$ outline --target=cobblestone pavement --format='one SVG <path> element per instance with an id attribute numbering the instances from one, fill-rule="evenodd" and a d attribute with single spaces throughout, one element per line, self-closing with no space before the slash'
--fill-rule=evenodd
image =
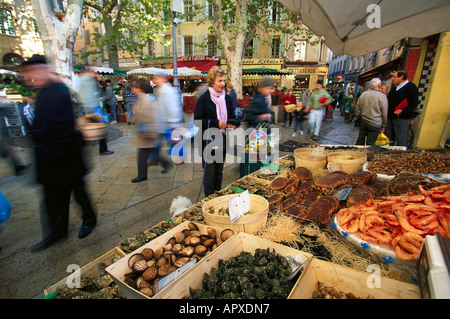
<path id="1" fill-rule="evenodd" d="M 179 196 L 187 196 L 194 204 L 199 194 L 203 171 L 200 164 L 186 163 L 179 165 L 166 174 L 161 174 L 162 166 L 149 166 L 149 180 L 134 185 L 129 181 L 136 176 L 136 150 L 133 144 L 132 126 L 122 123 L 116 123 L 110 132 L 108 146 L 115 154 L 107 156 L 98 156 L 98 148 L 95 144 L 87 146 L 87 153 L 91 169 L 86 178 L 87 188 L 98 215 L 98 225 L 90 235 L 83 239 L 78 239 L 78 231 L 81 224 L 81 211 L 76 202 L 72 201 L 70 209 L 69 234 L 67 240 L 38 253 L 31 253 L 29 248 L 42 239 L 40 217 L 43 193 L 41 186 L 35 183 L 33 166 L 27 174 L 17 177 L 7 159 L 0 158 L 0 189 L 10 201 L 13 207 L 10 218 L 0 228 L 0 281 L 0 298 L 16 299 L 43 298 L 43 290 L 51 286 L 69 275 L 66 271 L 68 265 L 76 264 L 82 267 L 118 245 L 122 238 L 134 236 L 137 232 L 145 230 L 165 219 L 169 218 L 169 207 L 173 199 Z M 320 139 L 316 143 L 353 145 L 356 140 L 358 129 L 345 123 L 339 113 L 335 112 L 333 119 L 327 119 L 323 122 Z M 274 125 L 280 129 L 281 143 L 289 140 L 301 143 L 313 143 L 308 138 L 308 134 L 292 136 L 292 128 Z M 225 164 L 223 186 L 227 185 L 239 178 L 239 163 Z M 16 150 L 21 153 L 28 162 L 32 164 L 32 148 L 23 141 L 13 141 L 17 144 Z M 288 153 L 280 151 L 280 157 Z M 201 192 L 200 199 L 204 198 Z"/>

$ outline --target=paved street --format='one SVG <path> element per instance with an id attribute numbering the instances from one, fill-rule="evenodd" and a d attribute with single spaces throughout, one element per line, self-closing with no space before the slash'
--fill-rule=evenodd
<path id="1" fill-rule="evenodd" d="M 137 232 L 145 230 L 165 219 L 169 218 L 169 207 L 173 199 L 180 195 L 188 197 L 194 204 L 199 193 L 203 171 L 200 164 L 187 163 L 177 166 L 167 174 L 161 174 L 162 167 L 150 166 L 149 171 L 149 180 L 136 184 L 129 182 L 137 175 L 136 162 L 136 149 L 133 144 L 132 127 L 123 122 L 113 126 L 113 133 L 107 146 L 116 153 L 108 156 L 98 156 L 98 146 L 90 145 L 87 149 L 91 170 L 86 179 L 87 188 L 98 214 L 98 224 L 93 233 L 84 239 L 78 239 L 78 231 L 81 224 L 81 211 L 76 202 L 72 201 L 70 214 L 69 235 L 67 240 L 38 253 L 31 253 L 29 247 L 41 240 L 40 208 L 42 203 L 42 191 L 40 186 L 34 182 L 34 169 L 24 176 L 16 177 L 10 163 L 5 159 L 0 159 L 0 189 L 12 203 L 13 209 L 10 217 L 0 228 L 0 281 L 0 298 L 43 298 L 43 290 L 69 275 L 66 271 L 68 265 L 77 264 L 81 267 L 118 245 L 121 239 L 134 236 Z M 317 142 L 323 144 L 348 144 L 353 145 L 356 140 L 358 129 L 344 122 L 339 113 L 335 112 L 333 120 L 328 119 L 322 124 L 321 137 Z M 239 178 L 239 163 L 225 165 L 223 187 Z M 287 128 L 277 125 L 281 133 L 281 142 L 292 140 L 299 142 L 310 143 L 306 135 L 298 135 L 292 138 L 292 128 Z M 32 149 L 30 144 L 17 149 L 32 163 Z M 288 154 L 280 151 L 280 156 Z M 200 199 L 204 197 L 202 191 Z"/>

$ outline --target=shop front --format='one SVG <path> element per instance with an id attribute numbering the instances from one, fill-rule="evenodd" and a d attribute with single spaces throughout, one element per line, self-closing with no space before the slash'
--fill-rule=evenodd
<path id="1" fill-rule="evenodd" d="M 288 89 L 292 88 L 295 96 L 300 97 L 303 92 L 307 89 L 314 90 L 315 85 L 318 80 L 322 80 L 325 86 L 327 82 L 327 76 L 329 67 L 322 65 L 314 65 L 302 63 L 290 62 L 286 62 L 286 70 L 292 74 L 287 76 L 285 85 Z"/>

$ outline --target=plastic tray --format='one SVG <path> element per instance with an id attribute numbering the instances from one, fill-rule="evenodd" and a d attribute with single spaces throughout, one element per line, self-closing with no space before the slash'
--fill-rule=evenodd
<path id="1" fill-rule="evenodd" d="M 439 182 L 450 183 L 450 174 L 423 174 L 421 175 L 435 180 Z M 397 175 L 392 175 L 382 174 L 377 173 L 377 179 L 380 180 L 391 180 Z M 370 171 L 366 168 L 368 167 L 368 162 L 365 162 L 363 165 L 363 171 Z"/>

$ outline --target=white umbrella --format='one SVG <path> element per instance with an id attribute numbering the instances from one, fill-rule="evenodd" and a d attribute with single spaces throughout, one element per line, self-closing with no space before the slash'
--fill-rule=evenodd
<path id="1" fill-rule="evenodd" d="M 435 34 L 450 30 L 450 0 L 444 0 L 277 0 L 293 12 L 300 12 L 302 20 L 305 24 L 318 35 L 324 36 L 327 46 L 336 54 L 348 54 L 354 56 L 359 56 L 388 47 L 399 40 L 408 37 L 423 38 Z"/>
<path id="2" fill-rule="evenodd" d="M 5 74 L 14 75 L 18 75 L 18 73 L 17 72 L 4 69 L 0 69 L 0 74 Z"/>
<path id="3" fill-rule="evenodd" d="M 112 73 L 110 74 L 114 73 L 114 69 L 105 67 L 101 67 L 89 66 L 88 68 L 93 71 L 95 72 L 102 73 Z"/>
<path id="4" fill-rule="evenodd" d="M 167 70 L 159 68 L 153 67 L 146 67 L 148 68 L 143 68 L 135 69 L 128 71 L 127 70 L 127 75 L 135 75 L 142 74 L 149 75 L 153 75 L 157 73 L 167 73 Z"/>
<path id="5" fill-rule="evenodd" d="M 202 75 L 202 73 L 201 71 L 186 67 L 179 67 L 181 68 L 177 68 L 178 76 L 183 77 L 194 76 L 198 76 Z M 167 71 L 167 75 L 173 76 L 173 69 L 169 69 L 165 71 Z"/>

